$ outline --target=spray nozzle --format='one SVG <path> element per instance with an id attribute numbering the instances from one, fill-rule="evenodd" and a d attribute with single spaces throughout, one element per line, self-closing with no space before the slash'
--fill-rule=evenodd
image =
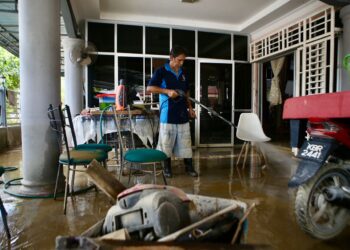
<path id="1" fill-rule="evenodd" d="M 119 82 L 120 85 L 125 85 L 126 82 L 125 79 L 120 79 Z"/>
<path id="2" fill-rule="evenodd" d="M 211 108 L 207 108 L 209 109 L 207 110 L 210 117 L 213 117 L 215 111 Z"/>
<path id="3" fill-rule="evenodd" d="M 186 95 L 184 91 L 180 89 L 176 89 L 175 91 L 180 95 L 178 96 L 185 97 Z"/>

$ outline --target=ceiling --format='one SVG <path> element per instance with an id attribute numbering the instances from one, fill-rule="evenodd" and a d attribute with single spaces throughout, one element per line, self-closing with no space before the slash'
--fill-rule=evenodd
<path id="1" fill-rule="evenodd" d="M 255 30 L 271 21 L 308 2 L 318 0 L 196 0 L 192 3 L 184 2 L 180 0 L 80 0 L 70 0 L 77 21 L 81 24 L 86 19 L 106 19 L 122 21 L 129 21 L 152 24 L 157 24 L 195 27 L 199 28 L 208 29 L 225 30 L 249 33 Z"/>
<path id="2" fill-rule="evenodd" d="M 19 37 L 18 14 L 18 0 L 0 0 L 0 46 L 4 48 L 8 51 L 14 55 L 18 57 L 19 55 Z M 61 37 L 67 36 L 67 33 L 64 20 L 61 15 L 60 23 L 60 27 Z M 63 71 L 63 49 L 61 45 L 61 67 Z"/>
<path id="3" fill-rule="evenodd" d="M 60 0 L 62 16 L 61 21 L 61 32 L 62 36 L 70 35 L 71 37 L 82 36 L 84 32 L 84 24 L 86 19 L 103 19 L 160 25 L 170 25 L 202 29 L 225 30 L 250 34 L 255 31 L 282 16 L 311 2 L 320 2 L 317 0 L 186 0 L 194 3 L 183 2 L 185 0 Z M 0 0 L 0 45 L 16 56 L 19 56 L 18 13 L 18 0 Z"/>
<path id="4" fill-rule="evenodd" d="M 18 16 L 17 1 L 15 0 L 10 0 L 8 1 L 0 1 L 0 46 L 5 48 L 11 53 L 18 56 L 19 52 L 19 42 Z"/>

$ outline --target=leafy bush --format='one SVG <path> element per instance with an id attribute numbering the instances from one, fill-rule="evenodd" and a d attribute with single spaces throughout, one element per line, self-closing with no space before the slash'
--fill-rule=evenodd
<path id="1" fill-rule="evenodd" d="M 19 77 L 20 79 L 19 70 L 19 58 L 13 55 L 1 47 L 0 48 L 0 76 L 4 76 L 5 78 L 5 87 L 12 90 L 18 90 L 20 85 L 20 82 Z"/>

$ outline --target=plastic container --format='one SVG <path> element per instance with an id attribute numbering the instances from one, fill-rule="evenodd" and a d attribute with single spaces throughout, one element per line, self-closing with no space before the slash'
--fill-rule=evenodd
<path id="1" fill-rule="evenodd" d="M 125 86 L 125 82 L 122 78 L 120 81 L 120 84 L 117 86 L 116 91 L 116 110 L 125 110 L 125 109 L 127 105 L 127 91 Z"/>
<path id="2" fill-rule="evenodd" d="M 101 93 L 102 94 L 97 94 L 96 96 L 99 100 L 99 106 L 100 110 L 102 110 L 108 106 L 110 105 L 114 105 L 115 103 L 115 94 L 111 94 Z"/>

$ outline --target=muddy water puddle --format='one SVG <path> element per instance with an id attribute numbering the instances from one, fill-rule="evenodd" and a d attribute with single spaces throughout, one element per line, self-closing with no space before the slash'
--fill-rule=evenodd
<path id="1" fill-rule="evenodd" d="M 239 150 L 227 149 L 200 149 L 195 151 L 194 158 L 194 165 L 200 174 L 199 178 L 191 178 L 185 174 L 182 161 L 178 160 L 173 162 L 174 178 L 170 179 L 168 184 L 179 187 L 189 193 L 226 198 L 236 198 L 248 203 L 257 203 L 256 207 L 249 216 L 249 225 L 245 240 L 248 244 L 267 245 L 274 249 L 348 249 L 350 232 L 348 230 L 334 240 L 327 242 L 316 240 L 303 233 L 299 228 L 294 218 L 293 207 L 294 191 L 287 188 L 287 182 L 297 163 L 291 156 L 287 150 L 266 146 L 263 150 L 267 150 L 268 160 L 267 167 L 262 168 L 261 159 L 257 158 L 254 151 L 248 157 L 247 164 L 243 170 L 241 165 L 235 166 Z M 0 249 L 53 249 L 55 245 L 55 238 L 59 235 L 78 235 L 104 217 L 111 204 L 107 197 L 101 191 L 97 192 L 91 190 L 68 200 L 67 215 L 62 215 L 63 201 L 62 197 L 55 201 L 51 199 L 24 199 L 12 196 L 3 192 L 4 185 L 2 183 L 0 195 L 8 214 L 8 222 L 12 236 L 10 241 L 7 241 L 3 225 L 0 220 Z M 21 166 L 21 152 L 18 148 L 0 154 L 0 165 L 7 166 Z M 20 175 L 20 170 L 16 173 L 6 174 L 8 179 L 15 178 Z M 162 183 L 160 177 L 157 183 Z"/>

